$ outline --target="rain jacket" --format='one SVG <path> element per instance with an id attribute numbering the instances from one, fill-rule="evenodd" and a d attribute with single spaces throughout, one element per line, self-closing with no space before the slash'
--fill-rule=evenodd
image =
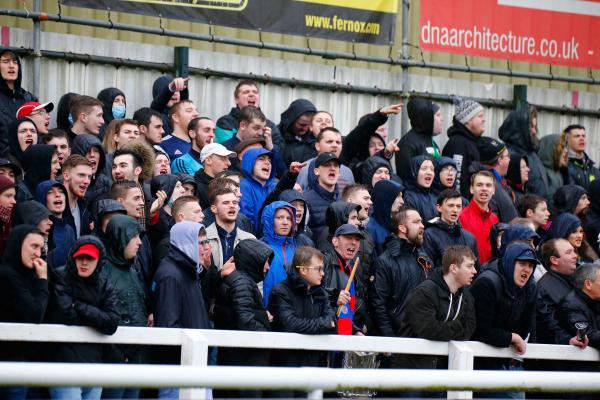
<path id="1" fill-rule="evenodd" d="M 240 203 L 240 212 L 250 219 L 255 230 L 259 225 L 259 213 L 262 206 L 269 193 L 275 189 L 276 185 L 274 168 L 271 168 L 271 175 L 264 185 L 254 179 L 252 174 L 254 166 L 258 157 L 265 154 L 271 154 L 267 149 L 250 149 L 244 155 L 242 162 L 242 170 L 244 177 L 240 184 L 240 189 L 242 193 L 242 197 Z"/>
<path id="2" fill-rule="evenodd" d="M 415 156 L 410 162 L 410 171 L 406 184 L 407 188 L 404 194 L 405 207 L 411 207 L 416 209 L 419 213 L 423 221 L 428 221 L 439 215 L 436 208 L 437 198 L 431 188 L 426 188 L 418 185 L 417 178 L 421 165 L 427 160 L 433 161 L 429 156 Z"/>

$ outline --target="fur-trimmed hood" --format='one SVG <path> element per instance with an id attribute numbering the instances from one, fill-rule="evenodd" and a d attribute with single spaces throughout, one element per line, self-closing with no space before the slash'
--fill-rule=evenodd
<path id="1" fill-rule="evenodd" d="M 150 145 L 146 143 L 144 139 L 136 139 L 136 140 L 123 144 L 119 149 L 129 150 L 134 152 L 140 156 L 143 161 L 143 166 L 142 172 L 139 177 L 140 181 L 145 181 L 151 179 L 153 176 L 154 165 L 155 159 L 155 153 L 153 149 Z"/>

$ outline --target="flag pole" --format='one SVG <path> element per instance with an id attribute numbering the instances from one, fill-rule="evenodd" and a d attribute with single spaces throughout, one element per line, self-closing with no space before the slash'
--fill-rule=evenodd
<path id="1" fill-rule="evenodd" d="M 347 282 L 345 289 L 345 291 L 349 291 L 355 275 L 356 271 L 357 270 L 360 263 L 360 259 L 358 256 L 357 258 L 354 265 Z M 338 308 L 336 315 L 339 317 L 341 313 L 343 305 L 339 305 Z"/>

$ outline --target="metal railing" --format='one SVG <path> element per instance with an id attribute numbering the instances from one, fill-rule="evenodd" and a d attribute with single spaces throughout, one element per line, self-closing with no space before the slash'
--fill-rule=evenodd
<path id="1" fill-rule="evenodd" d="M 325 391 L 358 388 L 369 388 L 375 390 L 448 390 L 448 399 L 471 399 L 473 390 L 587 391 L 600 391 L 600 373 L 473 371 L 474 357 L 511 358 L 517 356 L 511 348 L 500 349 L 478 342 L 435 342 L 422 339 L 325 335 L 314 336 L 289 333 L 120 327 L 114 335 L 107 336 L 89 328 L 57 325 L 13 324 L 1 323 L 0 328 L 0 341 L 95 343 L 181 346 L 181 366 L 88 364 L 84 367 L 80 364 L 28 363 L 0 363 L 0 385 L 61 386 L 88 385 L 142 387 L 181 387 L 180 397 L 186 399 L 206 398 L 206 390 L 201 388 L 295 389 L 308 391 L 308 398 L 319 399 Z M 291 373 L 289 368 L 254 367 L 207 367 L 208 346 L 246 348 L 376 352 L 448 356 L 448 370 L 384 370 L 301 368 Z M 519 357 L 528 359 L 579 361 L 600 361 L 600 352 L 589 347 L 583 350 L 573 346 L 529 344 L 526 353 Z M 85 374 L 75 372 L 84 370 Z"/>

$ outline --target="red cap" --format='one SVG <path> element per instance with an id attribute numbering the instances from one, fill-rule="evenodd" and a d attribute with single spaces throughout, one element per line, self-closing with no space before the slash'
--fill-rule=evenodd
<path id="1" fill-rule="evenodd" d="M 44 109 L 48 112 L 50 112 L 53 110 L 54 106 L 52 102 L 41 104 L 37 102 L 27 102 L 18 108 L 16 115 L 17 118 L 29 116 L 32 112 Z"/>
<path id="2" fill-rule="evenodd" d="M 100 250 L 95 245 L 91 244 L 84 244 L 73 254 L 73 258 L 76 258 L 81 255 L 87 255 L 91 257 L 96 260 L 98 260 L 100 255 Z"/>

